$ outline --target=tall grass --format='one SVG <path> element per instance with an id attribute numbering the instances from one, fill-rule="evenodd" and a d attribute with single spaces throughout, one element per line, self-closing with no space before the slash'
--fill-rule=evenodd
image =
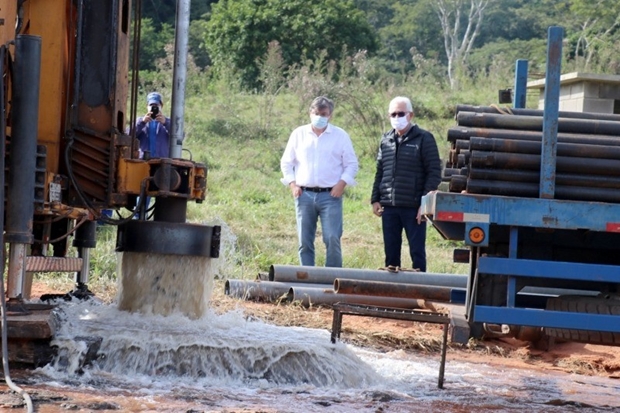
<path id="1" fill-rule="evenodd" d="M 380 219 L 371 214 L 370 195 L 375 169 L 375 157 L 380 135 L 390 127 L 386 114 L 389 101 L 396 95 L 411 96 L 419 125 L 435 134 L 442 158 L 448 155 L 447 129 L 454 125 L 454 106 L 459 103 L 486 105 L 495 103 L 498 90 L 512 82 L 511 66 L 495 68 L 492 75 L 479 74 L 459 80 L 460 90 L 451 90 L 442 76 L 430 71 L 440 70 L 431 62 L 417 62 L 429 72 L 418 71 L 402 79 L 381 73 L 363 53 L 343 57 L 337 73 L 334 64 L 318 61 L 284 69 L 278 56 L 278 44 L 273 44 L 268 55 L 261 63 L 263 89 L 251 92 L 239 90 L 232 76 L 207 82 L 206 75 L 194 66 L 188 67 L 188 82 L 191 86 L 186 95 L 185 121 L 186 135 L 184 146 L 192 160 L 205 163 L 208 168 L 208 196 L 203 204 L 189 204 L 188 221 L 223 225 L 222 258 L 218 259 L 217 273 L 220 278 L 253 278 L 274 264 L 298 264 L 294 204 L 289 189 L 280 183 L 279 161 L 290 133 L 296 126 L 308 122 L 307 107 L 314 96 L 324 94 L 334 98 L 336 105 L 332 122 L 348 130 L 361 163 L 356 186 L 347 187 L 344 197 L 343 265 L 349 268 L 375 269 L 383 266 L 384 258 Z M 429 224 L 427 236 L 428 271 L 443 273 L 467 273 L 467 265 L 452 263 L 452 251 L 460 243 L 444 240 Z M 112 280 L 116 277 L 113 227 L 98 231 L 99 245 L 93 253 L 93 282 Z M 145 76 L 144 90 L 155 84 L 169 97 L 171 77 L 169 61 L 163 61 L 156 73 Z M 319 231 L 316 242 L 318 266 L 324 264 L 325 252 Z M 403 266 L 411 267 L 406 241 L 403 246 Z"/>

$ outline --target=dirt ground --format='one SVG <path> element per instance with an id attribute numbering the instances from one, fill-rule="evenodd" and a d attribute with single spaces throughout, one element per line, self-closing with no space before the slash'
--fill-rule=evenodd
<path id="1" fill-rule="evenodd" d="M 447 366 L 453 360 L 494 366 L 526 369 L 532 372 L 547 372 L 551 370 L 584 375 L 620 379 L 620 347 L 607 346 L 568 342 L 556 342 L 548 349 L 544 350 L 530 342 L 507 338 L 486 338 L 482 340 L 471 340 L 465 345 L 450 343 L 447 352 Z M 438 357 L 442 335 L 442 325 L 365 317 L 344 316 L 342 326 L 341 339 L 346 342 L 381 352 L 399 349 L 408 352 Z M 145 412 L 182 411 L 187 412 L 196 411 L 176 404 L 178 400 L 153 400 L 149 402 L 137 401 L 124 394 L 100 394 L 95 391 L 61 390 L 39 385 L 32 389 L 39 413 L 73 410 L 82 411 L 136 411 Z M 223 283 L 217 282 L 211 304 L 218 313 L 241 309 L 247 317 L 261 319 L 269 323 L 286 326 L 298 326 L 331 330 L 333 311 L 329 308 L 304 308 L 300 305 L 265 303 L 241 300 L 224 295 Z M 0 406 L 19 410 L 24 407 L 22 400 L 8 390 L 5 384 L 0 381 Z M 52 289 L 44 284 L 34 284 L 32 297 L 37 297 L 44 293 L 62 293 L 66 291 Z M 13 369 L 11 373 L 18 382 L 28 383 L 28 370 Z M 223 412 L 279 412 L 280 410 L 263 409 L 244 409 L 205 410 Z"/>
<path id="2" fill-rule="evenodd" d="M 449 343 L 447 354 L 447 361 L 453 360 L 486 363 L 533 370 L 553 370 L 586 375 L 620 379 L 620 346 L 609 346 L 570 342 L 555 341 L 550 343 L 544 340 L 537 343 L 504 337 L 495 337 L 482 340 L 470 340 L 466 345 Z M 388 351 L 397 349 L 425 354 L 439 355 L 442 336 L 442 325 L 367 317 L 345 316 L 342 323 L 341 339 L 346 342 L 380 351 Z M 327 307 L 305 308 L 299 305 L 266 303 L 242 300 L 224 295 L 224 281 L 216 281 L 211 304 L 219 313 L 241 308 L 248 317 L 255 317 L 276 325 L 315 328 L 331 330 L 332 326 L 333 311 Z M 51 288 L 43 283 L 34 283 L 31 297 L 37 297 L 46 293 L 62 293 L 67 291 Z M 108 294 L 104 301 L 112 300 L 113 295 Z"/>
<path id="3" fill-rule="evenodd" d="M 549 342 L 545 340 L 538 342 L 523 341 L 514 338 L 494 337 L 481 340 L 471 340 L 466 344 L 449 343 L 447 353 L 447 364 L 451 360 L 483 363 L 511 367 L 542 371 L 552 370 L 587 375 L 620 379 L 620 346 L 609 346 L 570 342 Z M 443 329 L 442 325 L 379 318 L 344 316 L 342 324 L 341 339 L 346 342 L 380 351 L 388 351 L 398 349 L 424 354 L 439 355 Z M 242 307 L 246 314 L 278 325 L 299 326 L 331 330 L 332 326 L 333 311 L 329 308 L 313 308 L 307 309 L 294 305 L 253 302 L 216 295 L 213 305 L 222 310 Z"/>

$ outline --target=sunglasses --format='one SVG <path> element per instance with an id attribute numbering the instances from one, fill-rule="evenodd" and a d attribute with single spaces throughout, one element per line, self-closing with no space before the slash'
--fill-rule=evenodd
<path id="1" fill-rule="evenodd" d="M 389 114 L 389 116 L 392 118 L 399 117 L 403 117 L 409 112 L 405 112 L 401 111 L 399 112 L 394 112 Z"/>

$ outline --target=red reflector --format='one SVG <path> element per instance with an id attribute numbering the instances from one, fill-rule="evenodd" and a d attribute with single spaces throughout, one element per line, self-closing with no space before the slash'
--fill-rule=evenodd
<path id="1" fill-rule="evenodd" d="M 442 221 L 448 221 L 463 222 L 464 218 L 464 213 L 460 212 L 444 212 L 442 211 L 435 214 L 435 220 Z"/>
<path id="2" fill-rule="evenodd" d="M 616 223 L 607 223 L 606 226 L 606 231 L 609 232 L 620 232 L 620 223 Z"/>

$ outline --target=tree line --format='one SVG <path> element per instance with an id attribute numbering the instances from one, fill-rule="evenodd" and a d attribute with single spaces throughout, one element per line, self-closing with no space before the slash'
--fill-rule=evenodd
<path id="1" fill-rule="evenodd" d="M 620 74 L 620 3 L 616 0 L 326 0 L 315 2 L 300 0 L 191 0 L 189 51 L 195 64 L 213 76 L 233 73 L 242 87 L 250 90 L 264 87 L 259 70 L 271 48 L 276 46 L 284 68 L 295 68 L 311 62 L 338 62 L 363 51 L 378 69 L 374 76 L 403 76 L 417 70 L 435 71 L 429 75 L 446 81 L 454 89 L 459 77 L 493 70 L 498 64 L 513 65 L 516 59 L 528 59 L 531 72 L 544 72 L 547 32 L 550 26 L 563 26 L 565 41 L 564 49 L 565 69 Z M 142 0 L 140 70 L 155 71 L 158 61 L 166 57 L 166 46 L 174 41 L 174 21 L 176 0 Z"/>

